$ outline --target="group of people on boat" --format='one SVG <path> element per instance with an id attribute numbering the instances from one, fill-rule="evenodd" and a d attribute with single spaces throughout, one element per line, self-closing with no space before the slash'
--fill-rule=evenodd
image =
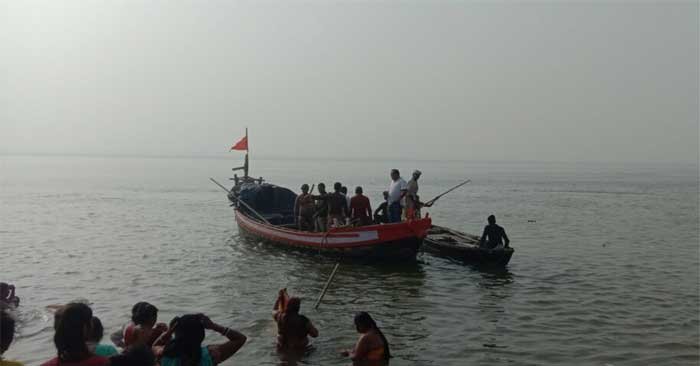
<path id="1" fill-rule="evenodd" d="M 175 317 L 167 324 L 158 322 L 158 308 L 147 302 L 139 302 L 132 307 L 130 321 L 109 337 L 114 345 L 101 343 L 104 331 L 103 324 L 86 302 L 77 301 L 62 305 L 53 305 L 46 308 L 54 312 L 53 339 L 57 354 L 40 366 L 207 366 L 219 364 L 230 358 L 243 347 L 247 340 L 246 336 L 237 330 L 220 325 L 203 314 L 188 314 Z M 288 296 L 286 289 L 279 291 L 273 310 L 273 317 L 277 325 L 277 349 L 283 359 L 300 358 L 310 350 L 309 337 L 319 337 L 319 331 L 308 318 L 300 314 L 301 299 Z M 388 342 L 370 315 L 361 311 L 354 318 L 355 327 L 360 336 L 354 348 L 341 352 L 342 356 L 348 357 L 357 365 L 385 365 L 391 356 Z M 3 293 L 2 304 L 10 300 L 10 305 L 0 311 L 0 366 L 23 366 L 21 362 L 6 360 L 2 356 L 10 347 L 16 331 L 15 302 Z M 203 344 L 207 330 L 217 333 L 226 338 L 223 342 Z M 0 288 L 15 288 L 0 282 Z"/>
<path id="2" fill-rule="evenodd" d="M 317 183 L 318 194 L 314 194 L 307 183 L 301 186 L 301 193 L 297 196 L 294 206 L 294 215 L 298 230 L 325 232 L 330 228 L 348 225 L 359 226 L 375 224 L 400 222 L 405 219 L 421 218 L 420 207 L 428 207 L 432 204 L 421 202 L 418 195 L 418 181 L 422 173 L 418 170 L 414 171 L 411 179 L 407 182 L 400 176 L 400 172 L 396 169 L 392 169 L 390 173 L 391 181 L 387 191 L 383 191 L 383 201 L 373 213 L 370 199 L 364 195 L 362 186 L 355 187 L 355 195 L 351 197 L 348 194 L 348 188 L 339 182 L 334 183 L 332 193 L 327 193 L 325 183 Z"/>

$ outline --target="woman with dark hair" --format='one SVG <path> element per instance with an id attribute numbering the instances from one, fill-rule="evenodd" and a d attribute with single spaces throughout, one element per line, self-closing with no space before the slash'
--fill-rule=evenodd
<path id="1" fill-rule="evenodd" d="M 157 323 L 157 319 L 158 309 L 153 305 L 147 302 L 138 302 L 132 308 L 132 314 L 131 321 L 123 327 L 121 331 L 116 332 L 110 337 L 116 345 L 125 349 L 136 346 L 145 345 L 149 347 L 153 345 L 154 341 L 167 330 L 167 326 L 163 323 Z"/>
<path id="2" fill-rule="evenodd" d="M 174 319 L 168 331 L 158 339 L 154 346 L 157 354 L 161 354 L 160 366 L 207 366 L 216 365 L 226 360 L 235 354 L 246 343 L 246 336 L 235 330 L 216 324 L 203 314 L 190 314 Z M 221 344 L 202 346 L 205 335 L 205 329 L 213 330 L 228 338 L 228 342 Z M 166 343 L 164 347 L 160 346 L 161 343 Z M 173 334 L 174 338 L 170 339 Z"/>
<path id="3" fill-rule="evenodd" d="M 389 347 L 389 343 L 371 316 L 366 312 L 360 312 L 355 316 L 354 321 L 357 332 L 361 334 L 353 350 L 343 352 L 343 356 L 349 356 L 355 365 L 363 365 L 367 366 L 382 365 L 386 365 L 391 357 Z"/>
<path id="4" fill-rule="evenodd" d="M 15 319 L 9 313 L 4 310 L 0 310 L 0 366 L 22 366 L 22 363 L 13 361 L 5 360 L 2 356 L 7 349 L 8 349 L 14 338 L 15 328 Z"/>
<path id="5" fill-rule="evenodd" d="M 320 334 L 308 318 L 299 314 L 301 299 L 294 297 L 290 298 L 287 293 L 286 288 L 279 291 L 278 298 L 274 307 L 274 318 L 277 323 L 278 328 L 277 345 L 278 351 L 283 352 L 304 352 L 307 348 L 309 344 L 308 336 L 316 338 Z"/>
<path id="6" fill-rule="evenodd" d="M 115 347 L 111 345 L 105 344 L 99 344 L 103 337 L 104 328 L 99 318 L 93 316 L 91 324 L 91 330 L 88 336 L 88 340 L 87 344 L 90 351 L 99 356 L 103 356 L 107 357 L 115 355 L 119 353 Z"/>
<path id="7" fill-rule="evenodd" d="M 70 303 L 61 309 L 60 314 L 56 317 L 54 341 L 57 351 L 57 356 L 41 366 L 56 366 L 60 365 L 83 366 L 104 366 L 109 365 L 109 359 L 105 357 L 94 355 L 88 348 L 86 343 L 92 326 L 92 311 L 88 305 L 80 303 Z"/>

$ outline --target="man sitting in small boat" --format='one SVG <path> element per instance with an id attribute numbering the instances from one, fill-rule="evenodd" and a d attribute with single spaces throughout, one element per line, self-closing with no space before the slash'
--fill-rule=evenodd
<path id="1" fill-rule="evenodd" d="M 356 194 L 350 201 L 350 210 L 352 222 L 356 225 L 360 226 L 365 225 L 369 225 L 372 223 L 371 216 L 372 212 L 369 198 L 363 195 L 363 191 L 362 187 L 358 186 L 355 190 Z"/>
<path id="2" fill-rule="evenodd" d="M 346 218 L 349 217 L 346 197 L 341 191 L 343 185 L 337 181 L 334 185 L 334 193 L 331 194 L 328 203 L 328 222 L 332 225 L 337 227 L 346 224 Z"/>
<path id="3" fill-rule="evenodd" d="M 299 230 L 305 230 L 309 231 L 314 229 L 313 220 L 313 216 L 315 209 L 314 200 L 310 193 L 308 184 L 304 184 L 301 186 L 302 194 L 298 195 L 295 201 L 294 210 L 294 215 L 297 221 L 297 226 Z"/>
<path id="4" fill-rule="evenodd" d="M 505 248 L 509 247 L 509 239 L 504 229 L 500 226 L 496 224 L 496 219 L 494 215 L 490 215 L 487 220 L 489 224 L 485 227 L 482 235 L 480 239 L 480 247 L 489 249 L 493 249 L 503 245 L 503 241 L 505 240 Z"/>
<path id="5" fill-rule="evenodd" d="M 374 212 L 374 222 L 377 224 L 384 223 L 388 223 L 388 198 L 389 194 L 388 191 L 384 191 L 383 196 L 384 200 Z"/>

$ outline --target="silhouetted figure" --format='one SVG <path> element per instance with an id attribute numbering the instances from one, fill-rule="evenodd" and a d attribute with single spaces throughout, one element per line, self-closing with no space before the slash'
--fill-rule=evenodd
<path id="1" fill-rule="evenodd" d="M 389 197 L 388 191 L 384 191 L 383 194 L 384 201 L 382 202 L 374 212 L 374 222 L 377 224 L 384 223 L 388 223 L 388 195 Z"/>
<path id="2" fill-rule="evenodd" d="M 480 247 L 489 249 L 493 249 L 499 246 L 499 245 L 503 245 L 503 241 L 505 241 L 504 247 L 507 248 L 510 241 L 504 229 L 500 226 L 496 224 L 496 219 L 494 215 L 490 215 L 487 220 L 489 224 L 485 227 L 482 235 L 480 239 Z"/>

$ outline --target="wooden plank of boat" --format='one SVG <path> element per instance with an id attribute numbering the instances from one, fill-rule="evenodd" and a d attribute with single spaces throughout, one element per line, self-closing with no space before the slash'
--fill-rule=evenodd
<path id="1" fill-rule="evenodd" d="M 342 255 L 346 258 L 371 258 L 398 259 L 415 258 L 419 249 L 431 226 L 431 219 L 427 218 L 397 223 L 333 229 L 326 233 L 300 231 L 284 225 L 271 225 L 255 219 L 241 210 L 236 209 L 236 220 L 240 229 L 244 233 L 270 243 L 283 246 L 311 250 L 325 254 Z"/>
<path id="2" fill-rule="evenodd" d="M 428 230 L 428 234 L 424 241 L 423 250 L 437 256 L 461 260 L 466 263 L 470 263 L 479 265 L 498 266 L 504 266 L 508 264 L 514 252 L 513 248 L 486 249 L 479 246 L 479 237 L 452 229 L 435 225 Z"/>

